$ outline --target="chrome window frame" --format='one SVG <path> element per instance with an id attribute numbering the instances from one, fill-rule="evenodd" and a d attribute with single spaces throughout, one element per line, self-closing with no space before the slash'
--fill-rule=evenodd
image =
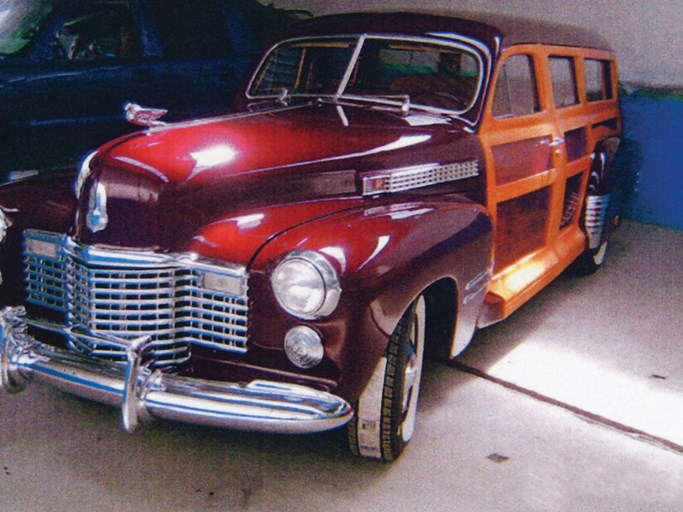
<path id="1" fill-rule="evenodd" d="M 293 94 L 287 98 L 298 98 L 313 99 L 317 98 L 348 99 L 356 99 L 373 98 L 373 96 L 361 96 L 344 94 L 354 68 L 361 53 L 365 42 L 371 40 L 403 41 L 413 43 L 424 43 L 433 45 L 459 49 L 469 52 L 477 61 L 480 67 L 479 79 L 472 98 L 467 107 L 461 110 L 454 110 L 411 102 L 410 106 L 421 110 L 458 117 L 471 111 L 484 94 L 491 75 L 492 61 L 491 54 L 485 45 L 474 39 L 456 34 L 433 32 L 426 36 L 373 33 L 354 33 L 317 36 L 301 36 L 283 40 L 270 47 L 264 54 L 249 81 L 245 91 L 246 98 L 254 101 L 276 99 L 281 98 L 280 94 L 258 95 L 253 94 L 252 90 L 261 69 L 272 52 L 284 45 L 298 42 L 311 41 L 356 40 L 356 47 L 349 62 L 343 79 L 335 94 Z M 406 101 L 400 100 L 392 101 L 383 96 L 377 96 L 378 100 L 387 105 L 402 107 Z M 476 124 L 464 118 L 470 125 Z M 480 112 L 476 119 L 480 118 Z"/>

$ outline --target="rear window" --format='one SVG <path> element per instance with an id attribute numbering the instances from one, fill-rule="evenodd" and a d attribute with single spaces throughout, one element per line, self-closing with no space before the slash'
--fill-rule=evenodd
<path id="1" fill-rule="evenodd" d="M 574 63 L 574 59 L 570 57 L 550 57 L 549 62 L 555 108 L 561 108 L 577 104 L 579 100 L 578 96 Z"/>
<path id="2" fill-rule="evenodd" d="M 612 89 L 611 66 L 610 62 L 605 60 L 589 59 L 584 60 L 586 92 L 588 101 L 596 101 L 612 99 Z"/>
<path id="3" fill-rule="evenodd" d="M 513 117 L 529 115 L 540 111 L 535 75 L 531 55 L 514 55 L 506 60 L 498 76 L 495 88 L 493 103 L 493 115 L 497 118 Z"/>

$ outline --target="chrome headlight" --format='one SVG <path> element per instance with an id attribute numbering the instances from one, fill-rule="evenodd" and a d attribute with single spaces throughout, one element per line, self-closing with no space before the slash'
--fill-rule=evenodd
<path id="1" fill-rule="evenodd" d="M 338 275 L 334 268 L 326 258 L 320 254 L 309 250 L 299 250 L 289 253 L 275 269 L 271 277 L 271 283 L 277 300 L 281 307 L 290 314 L 301 319 L 311 320 L 326 316 L 332 313 L 338 305 L 341 292 Z"/>
<path id="2" fill-rule="evenodd" d="M 74 191 L 77 199 L 80 198 L 85 182 L 87 178 L 91 172 L 90 163 L 93 158 L 97 153 L 95 151 L 88 154 L 83 161 L 80 167 L 78 175 L 74 185 Z"/>

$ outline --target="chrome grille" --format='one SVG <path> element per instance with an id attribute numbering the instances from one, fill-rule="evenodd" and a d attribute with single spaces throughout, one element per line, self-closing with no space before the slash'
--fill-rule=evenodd
<path id="1" fill-rule="evenodd" d="M 245 270 L 237 266 L 219 266 L 196 260 L 187 255 L 165 255 L 150 253 L 108 250 L 78 245 L 63 235 L 27 230 L 25 237 L 25 265 L 28 302 L 65 313 L 64 330 L 73 348 L 91 355 L 123 360 L 126 356 L 120 342 L 150 335 L 152 342 L 152 356 L 158 366 L 180 363 L 188 359 L 191 345 L 202 345 L 221 350 L 241 353 L 247 350 L 247 324 L 248 306 Z M 221 283 L 222 291 L 209 289 L 204 283 Z M 206 279 L 216 275 L 220 279 Z"/>
<path id="2" fill-rule="evenodd" d="M 29 302 L 33 302 L 58 311 L 66 312 L 67 304 L 65 284 L 66 276 L 63 262 L 56 255 L 52 257 L 49 255 L 26 254 L 24 260 L 25 276 Z"/>
<path id="3" fill-rule="evenodd" d="M 235 349 L 241 350 L 246 348 L 247 330 L 246 320 L 247 312 L 247 303 L 246 299 L 225 296 L 221 294 L 195 287 L 182 308 L 182 320 L 178 325 L 183 334 L 183 339 L 188 342 L 218 348 L 224 348 L 227 342 Z"/>

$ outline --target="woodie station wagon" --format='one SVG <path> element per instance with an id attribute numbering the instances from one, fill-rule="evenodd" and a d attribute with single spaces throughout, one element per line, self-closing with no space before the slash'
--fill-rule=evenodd
<path id="1" fill-rule="evenodd" d="M 156 110 L 134 105 L 127 108 L 131 120 L 149 128 L 103 145 L 84 160 L 75 183 L 68 175 L 41 176 L 0 188 L 2 301 L 1 374 L 3 389 L 18 392 L 32 379 L 87 398 L 121 407 L 124 429 L 132 432 L 143 419 L 160 418 L 238 429 L 294 433 L 315 432 L 347 424 L 351 449 L 361 456 L 389 461 L 398 457 L 413 436 L 424 352 L 454 358 L 466 347 L 476 329 L 505 319 L 571 264 L 586 274 L 602 265 L 613 220 L 607 217 L 609 167 L 618 146 L 621 128 L 614 54 L 602 37 L 580 29 L 498 17 L 473 19 L 410 13 L 365 13 L 316 18 L 294 26 L 260 61 L 239 100 L 240 114 L 166 125 Z"/>

